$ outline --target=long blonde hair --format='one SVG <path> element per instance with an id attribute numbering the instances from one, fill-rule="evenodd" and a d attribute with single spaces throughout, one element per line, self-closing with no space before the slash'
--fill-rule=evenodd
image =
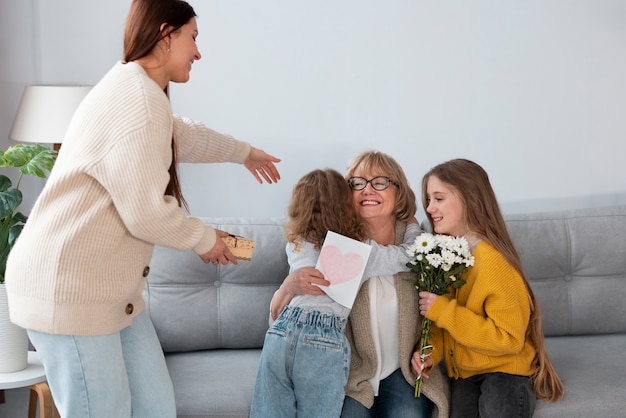
<path id="1" fill-rule="evenodd" d="M 477 234 L 502 254 L 507 261 L 516 269 L 524 281 L 529 296 L 531 311 L 530 318 L 525 337 L 532 342 L 536 350 L 534 361 L 536 369 L 533 379 L 533 386 L 537 399 L 553 402 L 561 398 L 564 391 L 563 385 L 555 370 L 548 356 L 543 335 L 540 309 L 530 285 L 525 276 L 520 257 L 511 239 L 487 173 L 484 169 L 474 162 L 464 159 L 454 159 L 438 165 L 430 170 L 422 179 L 422 202 L 426 210 L 428 205 L 427 188 L 428 179 L 433 175 L 453 189 L 455 193 L 461 200 L 465 209 L 465 218 L 469 230 Z M 434 230 L 432 216 L 425 211 L 432 230 Z"/>

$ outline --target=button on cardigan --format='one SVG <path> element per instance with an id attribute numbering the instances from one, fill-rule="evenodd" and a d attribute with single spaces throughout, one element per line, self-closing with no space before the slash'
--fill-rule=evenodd
<path id="1" fill-rule="evenodd" d="M 155 244 L 203 254 L 212 248 L 216 239 L 216 232 L 196 218 L 187 216 L 173 197 L 164 195 L 169 179 L 169 167 L 172 159 L 171 138 L 175 137 L 179 162 L 244 162 L 250 152 L 250 145 L 209 129 L 197 122 L 174 116 L 167 96 L 139 65 L 132 63 L 117 63 L 90 92 L 78 108 L 69 127 L 56 163 L 8 260 L 6 283 L 12 321 L 25 328 L 53 334 L 100 335 L 116 332 L 129 325 L 144 308 L 142 296 L 147 270 Z"/>

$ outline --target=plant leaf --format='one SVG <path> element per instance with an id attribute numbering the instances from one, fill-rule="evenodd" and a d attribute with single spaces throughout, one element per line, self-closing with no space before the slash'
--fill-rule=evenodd
<path id="1" fill-rule="evenodd" d="M 24 224 L 14 224 L 10 230 L 8 238 L 8 245 L 11 250 L 15 242 L 19 236 L 24 226 Z"/>
<path id="2" fill-rule="evenodd" d="M 6 176 L 0 174 L 0 283 L 4 282 L 6 263 L 10 250 L 21 232 L 27 217 L 21 213 L 14 212 L 22 202 L 22 194 L 19 188 L 20 179 L 17 183 L 17 187 L 13 189 L 11 180 Z M 43 144 L 17 144 L 0 153 L 0 167 L 12 167 L 20 169 L 20 178 L 25 175 L 47 178 L 47 172 L 52 171 L 58 152 Z"/>
<path id="3" fill-rule="evenodd" d="M 4 175 L 0 175 L 0 192 L 2 192 L 6 191 L 12 186 L 12 182 L 11 179 Z"/>
<path id="4" fill-rule="evenodd" d="M 22 173 L 26 175 L 47 178 L 46 172 L 51 171 L 58 151 L 53 150 L 47 146 L 42 144 L 27 145 L 23 144 L 18 144 L 9 148 L 4 154 L 4 158 L 8 166 L 19 168 Z"/>
<path id="5" fill-rule="evenodd" d="M 0 219 L 3 223 L 7 221 L 6 217 L 12 214 L 15 209 L 21 204 L 22 200 L 22 194 L 20 190 L 16 189 L 10 189 L 9 191 L 0 191 Z"/>

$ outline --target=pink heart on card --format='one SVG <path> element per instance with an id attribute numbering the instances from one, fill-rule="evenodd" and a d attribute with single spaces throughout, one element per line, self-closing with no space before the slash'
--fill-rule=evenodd
<path id="1" fill-rule="evenodd" d="M 326 279 L 333 284 L 340 284 L 355 278 L 360 273 L 363 268 L 364 264 L 363 258 L 359 254 L 353 253 L 342 254 L 338 247 L 332 245 L 328 245 L 322 248 L 319 260 L 322 269 Z"/>

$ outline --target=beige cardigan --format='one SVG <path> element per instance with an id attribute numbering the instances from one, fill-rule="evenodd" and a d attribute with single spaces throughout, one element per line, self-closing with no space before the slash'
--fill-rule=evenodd
<path id="1" fill-rule="evenodd" d="M 172 160 L 171 139 L 176 138 L 178 162 L 244 162 L 250 152 L 250 145 L 213 131 L 198 123 L 174 116 L 167 96 L 139 65 L 132 63 L 115 65 L 89 93 L 74 115 L 55 166 L 9 258 L 6 273 L 6 284 L 12 321 L 25 328 L 53 334 L 100 335 L 116 332 L 129 325 L 144 308 L 142 296 L 154 244 L 204 254 L 213 247 L 217 236 L 214 229 L 204 225 L 199 219 L 187 216 L 172 196 L 163 196 L 169 181 L 169 168 Z M 207 193 L 213 192 L 207 184 Z"/>
<path id="2" fill-rule="evenodd" d="M 346 334 L 351 346 L 351 364 L 346 395 L 353 398 L 368 408 L 372 407 L 374 400 L 374 393 L 368 380 L 375 374 L 377 357 L 371 331 L 369 305 L 369 282 L 365 282 L 359 291 L 347 323 Z M 399 273 L 394 276 L 399 308 L 400 357 L 401 369 L 405 378 L 413 386 L 417 375 L 411 369 L 410 361 L 418 341 L 422 318 L 419 313 L 417 292 L 411 282 L 412 273 Z M 433 412 L 433 417 L 444 418 L 449 417 L 449 406 L 450 394 L 449 381 L 439 366 L 429 372 L 429 378 L 424 381 L 422 388 L 422 393 L 435 403 L 436 407 Z M 400 245 L 403 240 L 406 224 L 402 222 L 396 222 L 396 245 Z"/>

